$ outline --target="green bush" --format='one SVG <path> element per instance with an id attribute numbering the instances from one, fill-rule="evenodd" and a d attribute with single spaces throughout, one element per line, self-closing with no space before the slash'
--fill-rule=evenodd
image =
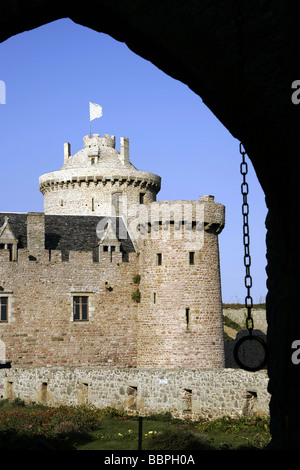
<path id="1" fill-rule="evenodd" d="M 168 422 L 174 421 L 176 422 L 177 420 L 173 418 L 171 412 L 166 412 L 162 413 L 154 413 L 150 415 L 144 417 L 145 420 L 157 421 Z"/>
<path id="2" fill-rule="evenodd" d="M 270 422 L 269 417 L 257 417 L 253 418 L 243 417 L 235 419 L 228 416 L 223 417 L 212 421 L 201 422 L 196 425 L 198 429 L 200 429 L 205 432 L 214 432 L 235 433 L 238 431 L 244 432 L 247 430 L 255 429 L 256 432 L 263 432 L 268 431 Z"/>
<path id="3" fill-rule="evenodd" d="M 12 405 L 16 407 L 21 407 L 25 406 L 25 404 L 24 400 L 20 399 L 22 398 L 17 397 L 13 400 Z"/>
<path id="4" fill-rule="evenodd" d="M 138 303 L 139 303 L 141 298 L 141 294 L 139 289 L 136 290 L 136 291 L 132 293 L 132 299 Z"/>
<path id="5" fill-rule="evenodd" d="M 183 451 L 194 450 L 207 450 L 212 449 L 206 436 L 191 432 L 180 429 L 168 429 L 153 435 L 148 439 L 146 445 L 149 449 L 154 450 L 179 450 Z"/>
<path id="6" fill-rule="evenodd" d="M 141 276 L 138 274 L 134 276 L 133 279 L 133 283 L 136 284 L 140 284 Z"/>
<path id="7" fill-rule="evenodd" d="M 0 412 L 0 431 L 11 430 L 27 434 L 49 435 L 54 434 L 62 425 L 62 423 L 68 423 L 69 428 L 83 432 L 89 432 L 98 429 L 103 418 L 103 413 L 101 410 L 93 409 L 83 406 L 74 407 L 68 406 L 62 406 L 55 408 L 48 408 L 37 410 L 32 410 L 17 408 L 12 409 L 9 411 L 4 410 Z"/>
<path id="8" fill-rule="evenodd" d="M 57 435 L 62 435 L 79 433 L 80 431 L 79 426 L 71 421 L 63 421 L 59 423 L 54 427 L 54 433 Z"/>

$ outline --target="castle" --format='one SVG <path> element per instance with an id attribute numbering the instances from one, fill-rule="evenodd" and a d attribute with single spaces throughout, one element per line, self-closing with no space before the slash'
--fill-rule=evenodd
<path id="1" fill-rule="evenodd" d="M 157 401 L 153 408 L 153 394 L 143 391 L 141 400 L 141 387 L 153 373 L 159 385 L 155 392 L 172 379 L 177 383 L 181 373 L 191 373 L 192 381 L 200 381 L 195 371 L 224 371 L 224 347 L 218 237 L 225 224 L 224 205 L 214 202 L 214 196 L 202 196 L 196 201 L 155 201 L 161 186 L 161 178 L 154 174 L 136 169 L 129 159 L 129 139 L 120 138 L 120 152 L 115 149 L 115 136 L 94 134 L 83 137 L 84 148 L 72 156 L 69 142 L 64 144 L 64 163 L 60 170 L 41 175 L 38 185 L 44 197 L 44 213 L 0 213 L 0 336 L 2 347 L 2 360 L 11 361 L 12 370 L 2 372 L 2 397 L 20 396 L 55 403 L 61 400 L 73 403 L 87 401 L 85 387 L 89 387 L 89 402 L 140 409 L 162 409 L 156 406 L 161 401 L 171 408 L 167 398 Z M 187 381 L 185 386 L 180 386 L 183 408 L 199 412 L 195 392 L 192 406 L 192 391 L 196 388 Z M 68 377 L 72 374 L 71 398 L 65 399 L 66 391 L 58 386 L 57 375 L 64 371 L 61 386 L 65 386 Z M 110 383 L 118 377 L 114 398 L 107 394 L 106 383 Z M 151 395 L 152 405 L 147 404 L 146 397 Z"/>

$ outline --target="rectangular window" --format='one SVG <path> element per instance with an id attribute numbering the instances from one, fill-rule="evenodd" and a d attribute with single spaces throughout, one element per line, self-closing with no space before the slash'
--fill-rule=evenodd
<path id="1" fill-rule="evenodd" d="M 94 198 L 92 198 L 92 211 L 95 211 L 95 207 Z"/>
<path id="2" fill-rule="evenodd" d="M 156 304 L 156 294 L 154 291 L 153 296 L 153 303 Z"/>
<path id="3" fill-rule="evenodd" d="M 163 265 L 162 264 L 162 255 L 161 253 L 157 253 L 156 256 L 156 262 L 157 266 Z"/>
<path id="4" fill-rule="evenodd" d="M 195 263 L 195 252 L 189 252 L 189 263 L 190 265 L 194 265 Z"/>
<path id="5" fill-rule="evenodd" d="M 112 262 L 113 252 L 115 252 L 115 248 L 117 247 L 114 246 L 110 246 L 110 259 Z"/>
<path id="6" fill-rule="evenodd" d="M 8 297 L 0 297 L 0 322 L 7 322 L 8 320 Z"/>
<path id="7" fill-rule="evenodd" d="M 140 204 L 144 204 L 145 194 L 146 193 L 140 193 L 139 196 L 139 200 Z"/>
<path id="8" fill-rule="evenodd" d="M 62 262 L 68 262 L 69 260 L 69 251 L 62 250 L 61 253 L 61 258 Z"/>
<path id="9" fill-rule="evenodd" d="M 73 299 L 73 315 L 74 321 L 88 321 L 88 297 L 86 296 L 74 296 Z"/>

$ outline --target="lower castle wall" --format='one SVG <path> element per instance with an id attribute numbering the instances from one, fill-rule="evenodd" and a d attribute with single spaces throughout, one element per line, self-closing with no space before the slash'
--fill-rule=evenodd
<path id="1" fill-rule="evenodd" d="M 57 406 L 62 404 L 77 405 L 84 403 L 101 408 L 109 406 L 135 414 L 146 415 L 157 413 L 171 412 L 174 417 L 197 419 L 214 419 L 224 416 L 239 417 L 243 415 L 248 416 L 258 415 L 265 416 L 269 415 L 269 401 L 270 397 L 267 391 L 268 378 L 266 370 L 253 373 L 241 370 L 227 369 L 146 369 L 124 368 L 66 367 L 44 368 L 17 368 L 0 370 L 0 399 L 8 398 L 13 399 L 18 397 L 26 402 L 41 402 L 51 406 Z"/>

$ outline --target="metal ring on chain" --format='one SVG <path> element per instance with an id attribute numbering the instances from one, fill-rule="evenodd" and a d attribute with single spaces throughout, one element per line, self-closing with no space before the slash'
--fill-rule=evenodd
<path id="1" fill-rule="evenodd" d="M 245 370 L 253 372 L 263 369 L 266 365 L 267 361 L 267 347 L 265 342 L 261 336 L 253 335 L 252 334 L 243 337 L 236 342 L 233 353 L 235 361 L 239 367 Z"/>

